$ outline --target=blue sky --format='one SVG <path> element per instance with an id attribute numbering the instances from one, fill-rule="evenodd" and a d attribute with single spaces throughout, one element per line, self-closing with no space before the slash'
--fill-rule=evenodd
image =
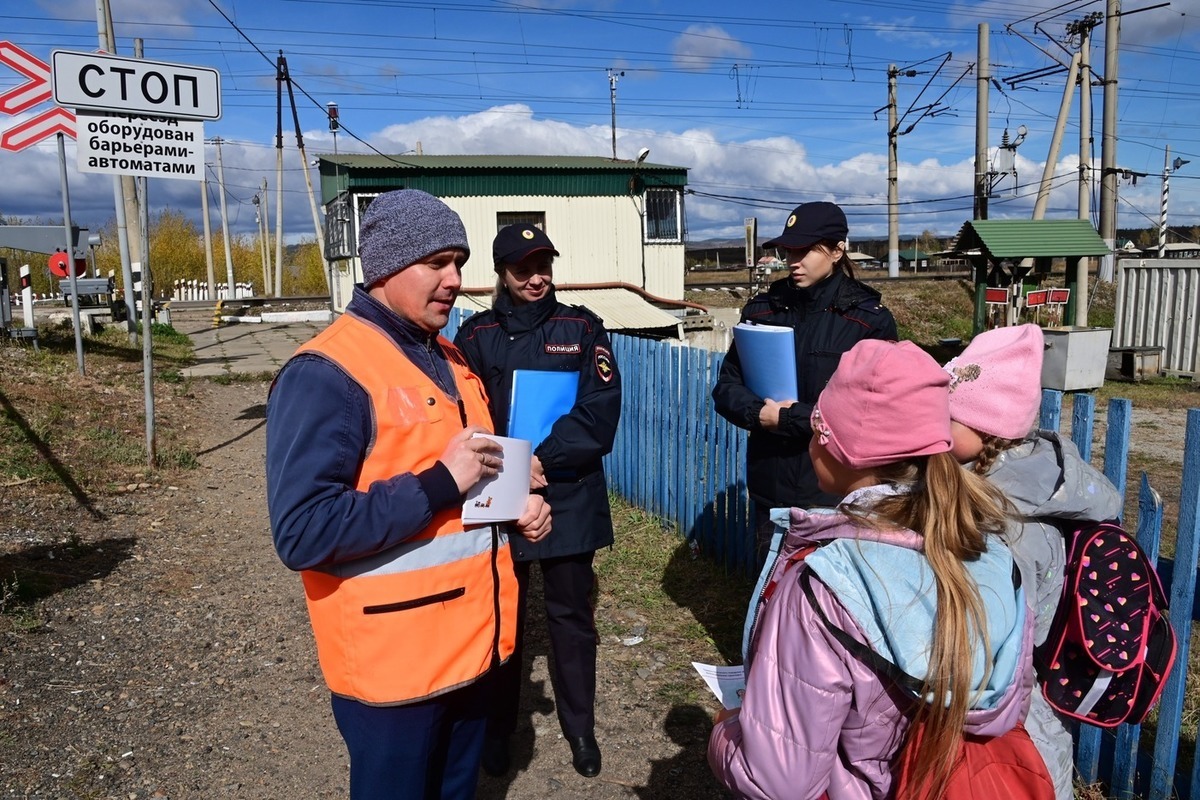
<path id="1" fill-rule="evenodd" d="M 1029 132 L 1016 151 L 1017 178 L 999 183 L 990 217 L 1029 217 L 1060 104 L 1065 73 L 1008 82 L 1068 59 L 1066 25 L 1105 3 L 1037 0 L 948 4 L 940 0 L 764 2 L 573 0 L 320 0 L 111 0 L 119 54 L 131 55 L 135 36 L 143 39 L 147 59 L 216 68 L 221 72 L 223 118 L 205 123 L 206 137 L 221 136 L 232 231 L 255 232 L 253 197 L 267 178 L 272 225 L 275 217 L 275 56 L 282 49 L 295 87 L 299 119 L 310 158 L 334 149 L 323 109 L 329 100 L 339 103 L 343 128 L 337 137 L 338 152 L 611 155 L 610 71 L 616 75 L 617 156 L 628 159 L 647 146 L 651 162 L 689 167 L 688 236 L 740 238 L 743 217 L 758 216 L 761 233 L 774 233 L 795 203 L 824 198 L 845 205 L 853 239 L 886 237 L 888 64 L 916 72 L 898 81 L 897 98 L 905 134 L 898 138 L 901 235 L 908 238 L 927 229 L 949 237 L 971 216 L 975 131 L 977 28 L 989 23 L 991 71 L 989 142 L 992 152 L 1022 124 Z M 1118 226 L 1154 228 L 1158 224 L 1164 152 L 1192 162 L 1171 175 L 1170 224 L 1200 226 L 1200 91 L 1191 79 L 1200 63 L 1200 0 L 1172 0 L 1169 6 L 1125 15 L 1121 27 L 1118 167 L 1148 175 L 1119 186 Z M 37 0 L 2 4 L 0 36 L 48 61 L 53 49 L 88 51 L 97 48 L 95 0 Z M 0 151 L 0 214 L 25 218 L 62 218 L 56 147 L 51 141 L 17 154 Z M 284 228 L 289 241 L 312 232 L 311 217 L 286 96 L 284 112 Z M 1078 106 L 1073 100 L 1046 216 L 1077 216 Z M 97 227 L 113 216 L 111 177 L 77 174 L 69 142 L 71 204 L 77 223 Z M 200 218 L 199 183 L 161 179 L 150 182 L 153 208 L 170 207 Z M 1094 163 L 1100 162 L 1102 89 L 1093 92 Z M 1105 28 L 1095 29 L 1091 61 L 1102 74 Z M 24 81 L 0 64 L 0 93 Z M 18 123 L 27 115 L 0 118 L 0 128 Z M 1092 191 L 1093 223 L 1098 205 L 1098 183 Z"/>

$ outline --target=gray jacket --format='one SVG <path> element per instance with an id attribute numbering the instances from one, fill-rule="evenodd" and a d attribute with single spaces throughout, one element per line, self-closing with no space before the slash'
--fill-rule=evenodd
<path id="1" fill-rule="evenodd" d="M 1068 528 L 1070 520 L 1106 521 L 1120 516 L 1123 502 L 1118 491 L 1104 475 L 1083 460 L 1074 444 L 1051 431 L 1034 431 L 1020 444 L 1000 454 L 986 477 L 1005 494 L 1021 516 L 1021 524 L 1010 530 L 1010 546 L 1035 612 L 1035 645 L 1044 642 L 1061 596 L 1064 578 L 1065 549 L 1062 531 L 1048 520 L 1052 518 Z M 1060 800 L 1072 798 L 1073 758 L 1069 723 L 1050 709 L 1039 690 L 1035 689 L 1025 726 L 1045 761 Z"/>

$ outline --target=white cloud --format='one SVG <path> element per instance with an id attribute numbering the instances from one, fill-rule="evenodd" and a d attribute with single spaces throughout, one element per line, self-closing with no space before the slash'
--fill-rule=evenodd
<path id="1" fill-rule="evenodd" d="M 168 3 L 161 0 L 112 0 L 112 14 L 119 38 L 140 36 L 142 29 L 160 25 L 189 26 L 193 22 L 188 16 L 203 9 L 211 10 L 211 6 L 203 0 L 172 0 Z M 97 15 L 96 3 L 92 0 L 37 0 L 36 4 L 49 18 L 66 20 L 95 19 Z M 172 35 L 183 35 L 187 29 L 176 28 Z M 153 26 L 144 21 L 153 20 Z"/>
<path id="2" fill-rule="evenodd" d="M 834 162 L 815 162 L 803 138 L 778 135 L 729 143 L 711 129 L 695 127 L 676 131 L 627 128 L 618 131 L 618 157 L 632 159 L 641 147 L 651 148 L 649 162 L 687 167 L 692 191 L 684 201 L 691 238 L 741 238 L 744 217 L 757 216 L 762 235 L 775 235 L 794 204 L 821 199 L 842 203 L 850 219 L 852 241 L 886 237 L 887 157 L 871 148 Z M 515 103 L 459 116 L 439 116 L 390 126 L 368 137 L 374 147 L 386 154 L 413 152 L 419 144 L 428 155 L 610 155 L 610 131 L 607 125 L 583 125 L 538 118 L 529 106 Z M 901 235 L 909 236 L 929 228 L 944 236 L 952 236 L 971 215 L 974 172 L 971 157 L 946 161 L 936 155 L 907 161 L 902 150 L 899 171 Z M 0 213 L 45 221 L 62 219 L 56 150 L 52 141 L 18 154 L 0 152 Z M 276 211 L 274 136 L 262 142 L 226 142 L 222 152 L 232 232 L 252 235 L 256 229 L 252 198 L 267 177 L 272 227 Z M 73 215 L 78 224 L 98 228 L 114 216 L 111 177 L 74 172 L 74 143 L 67 147 Z M 313 235 L 311 213 L 292 135 L 285 136 L 284 224 L 287 241 Z M 149 183 L 152 209 L 181 209 L 200 225 L 199 184 L 191 181 L 154 180 Z M 1041 176 L 1042 164 L 1018 155 L 1020 182 L 1028 187 L 1015 199 L 1001 185 L 1001 196 L 991 201 L 991 217 L 1028 217 L 1035 198 L 1030 187 Z M 1077 190 L 1067 177 L 1056 179 L 1049 205 L 1055 217 L 1074 207 Z M 323 129 L 304 132 L 309 157 L 333 151 L 330 132 Z M 1120 190 L 1132 203 L 1151 203 L 1159 184 L 1150 180 Z M 1074 154 L 1062 157 L 1054 173 L 1060 177 L 1075 174 Z M 338 152 L 368 152 L 366 147 L 341 134 Z M 218 224 L 218 204 L 210 202 L 214 232 Z M 215 168 L 215 147 L 207 147 L 208 165 Z M 1141 227 L 1145 221 L 1126 218 L 1121 223 Z M 218 126 L 211 126 L 206 135 L 219 135 Z M 215 179 L 210 184 L 211 197 L 216 198 Z M 1179 213 L 1185 213 L 1185 201 L 1180 197 Z M 947 198 L 959 198 L 948 202 L 922 203 Z"/>
<path id="3" fill-rule="evenodd" d="M 750 57 L 752 50 L 716 25 L 691 25 L 686 28 L 683 33 L 676 38 L 673 45 L 673 58 L 676 65 L 685 70 L 701 72 L 710 68 L 717 59 Z"/>

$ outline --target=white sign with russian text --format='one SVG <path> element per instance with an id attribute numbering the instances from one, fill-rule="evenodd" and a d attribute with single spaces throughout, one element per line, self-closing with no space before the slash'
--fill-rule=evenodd
<path id="1" fill-rule="evenodd" d="M 180 179 L 199 181 L 203 179 L 205 170 L 203 121 L 171 119 L 80 110 L 77 115 L 77 168 L 82 172 Z"/>
<path id="2" fill-rule="evenodd" d="M 221 115 L 219 73 L 214 69 L 97 54 L 58 50 L 52 53 L 52 72 L 53 94 L 56 103 L 69 108 L 83 108 L 122 113 L 196 119 L 219 119 Z"/>

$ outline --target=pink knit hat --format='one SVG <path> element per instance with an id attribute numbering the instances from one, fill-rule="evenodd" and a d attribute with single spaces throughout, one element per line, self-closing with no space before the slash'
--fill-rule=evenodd
<path id="1" fill-rule="evenodd" d="M 950 407 L 952 419 L 980 433 L 1007 439 L 1021 439 L 1029 433 L 1037 418 L 1041 400 L 1041 374 L 1044 349 L 1044 338 L 1041 328 L 1032 323 L 994 329 L 977 335 L 960 355 L 946 364 L 945 369 L 950 375 Z"/>
<path id="2" fill-rule="evenodd" d="M 854 469 L 864 469 L 949 451 L 951 447 L 950 421 L 947 390 L 949 377 L 928 354 L 909 341 L 862 340 L 842 356 L 837 369 L 820 395 L 812 413 L 812 427 L 818 440 L 836 460 Z"/>

